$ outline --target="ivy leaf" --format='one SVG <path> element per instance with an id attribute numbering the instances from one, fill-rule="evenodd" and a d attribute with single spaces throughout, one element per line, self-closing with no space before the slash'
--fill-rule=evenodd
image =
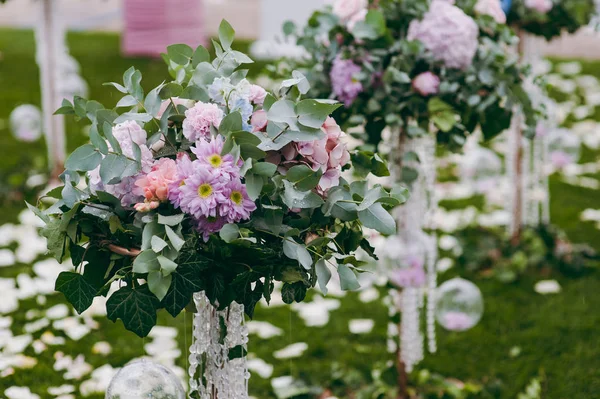
<path id="1" fill-rule="evenodd" d="M 297 260 L 305 269 L 310 270 L 313 264 L 313 260 L 309 252 L 304 245 L 299 244 L 291 239 L 286 239 L 283 243 L 283 251 L 286 256 L 291 259 Z"/>
<path id="2" fill-rule="evenodd" d="M 307 290 L 305 284 L 302 282 L 297 282 L 292 284 L 285 283 L 282 288 L 281 294 L 282 296 L 282 300 L 287 304 L 291 304 L 295 301 L 297 302 L 301 302 L 305 299 Z"/>
<path id="3" fill-rule="evenodd" d="M 100 152 L 96 150 L 95 146 L 90 144 L 86 144 L 76 149 L 76 150 L 70 155 L 66 161 L 65 165 L 66 169 L 76 171 L 90 171 L 94 169 L 99 165 L 102 160 L 102 156 Z"/>
<path id="4" fill-rule="evenodd" d="M 172 275 L 171 285 L 166 295 L 162 301 L 162 303 L 166 310 L 175 318 L 187 305 L 191 301 L 193 293 L 204 290 L 204 285 L 200 277 L 200 267 L 196 264 L 186 264 L 182 263 Z"/>
<path id="5" fill-rule="evenodd" d="M 342 290 L 347 291 L 356 290 L 361 287 L 355 274 L 349 267 L 344 264 L 338 264 L 338 273 L 340 280 L 340 285 Z"/>
<path id="6" fill-rule="evenodd" d="M 371 228 L 376 230 L 383 234 L 390 235 L 394 234 L 396 231 L 396 225 L 392 216 L 384 209 L 380 203 L 375 203 L 368 208 L 358 212 L 359 219 L 365 227 Z"/>
<path id="7" fill-rule="evenodd" d="M 147 286 L 143 286 L 134 290 L 130 287 L 126 287 L 122 288 L 111 295 L 106 304 L 107 316 L 111 321 L 116 322 L 117 319 L 121 319 L 126 329 L 135 333 L 141 337 L 146 337 L 157 321 L 156 311 L 160 305 L 160 301 L 149 290 Z"/>
<path id="8" fill-rule="evenodd" d="M 97 292 L 96 288 L 85 279 L 83 275 L 72 272 L 61 272 L 57 278 L 55 285 L 55 290 L 64 294 L 67 300 L 72 304 L 76 311 L 80 314 L 90 307 Z"/>

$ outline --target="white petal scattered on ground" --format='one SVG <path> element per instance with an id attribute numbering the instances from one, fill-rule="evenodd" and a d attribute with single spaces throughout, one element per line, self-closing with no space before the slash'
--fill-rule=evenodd
<path id="1" fill-rule="evenodd" d="M 107 342 L 103 341 L 99 341 L 94 344 L 92 348 L 92 353 L 97 354 L 105 355 L 105 356 L 111 353 L 112 351 L 112 346 Z"/>
<path id="2" fill-rule="evenodd" d="M 561 287 L 559 283 L 555 280 L 544 280 L 537 282 L 534 287 L 534 289 L 537 293 L 542 294 L 551 294 L 558 293 L 561 291 Z"/>
<path id="3" fill-rule="evenodd" d="M 55 336 L 52 332 L 48 331 L 47 331 L 42 334 L 40 338 L 42 342 L 48 345 L 64 345 L 66 341 L 64 337 L 59 337 Z"/>
<path id="4" fill-rule="evenodd" d="M 336 299 L 326 299 L 316 294 L 312 302 L 295 303 L 292 305 L 292 309 L 298 312 L 300 317 L 305 321 L 306 326 L 312 327 L 323 326 L 327 324 L 329 320 L 329 313 L 333 310 L 338 309 L 340 305 L 340 301 Z"/>
<path id="5" fill-rule="evenodd" d="M 49 320 L 45 318 L 42 318 L 34 322 L 28 323 L 24 325 L 24 332 L 28 333 L 29 334 L 36 332 L 46 327 L 50 324 Z"/>
<path id="6" fill-rule="evenodd" d="M 374 326 L 374 320 L 370 319 L 355 319 L 349 321 L 349 331 L 354 334 L 366 334 L 371 332 Z"/>
<path id="7" fill-rule="evenodd" d="M 15 280 L 11 278 L 0 278 L 0 292 L 2 292 L 2 299 L 0 302 L 0 314 L 12 313 L 18 309 L 19 302 L 18 301 L 18 291 L 16 288 Z"/>
<path id="8" fill-rule="evenodd" d="M 273 372 L 274 367 L 261 359 L 255 358 L 247 360 L 247 366 L 250 371 L 258 374 L 261 378 L 265 379 L 270 378 Z"/>
<path id="9" fill-rule="evenodd" d="M 33 350 L 34 349 L 35 354 L 39 354 L 46 350 L 47 348 L 46 344 L 39 340 L 37 340 L 32 343 Z"/>
<path id="10" fill-rule="evenodd" d="M 111 365 L 107 364 L 93 370 L 91 374 L 91 379 L 82 382 L 79 388 L 81 395 L 85 396 L 89 396 L 93 394 L 98 393 L 104 394 L 107 389 L 109 384 L 111 380 L 118 371 L 118 368 L 114 369 Z"/>
<path id="11" fill-rule="evenodd" d="M 70 356 L 66 356 L 61 352 L 56 352 L 54 356 L 55 357 L 54 370 L 57 371 L 65 371 L 65 374 L 62 376 L 67 380 L 80 380 L 84 375 L 89 374 L 92 370 L 92 366 L 85 362 L 84 356 L 80 354 L 74 359 Z"/>
<path id="12" fill-rule="evenodd" d="M 28 387 L 16 387 L 14 386 L 9 388 L 4 391 L 5 396 L 9 399 L 40 399 L 40 396 L 32 393 Z"/>
<path id="13" fill-rule="evenodd" d="M 0 251 L 0 267 L 9 266 L 14 264 L 16 260 L 14 255 L 13 252 L 7 249 L 3 249 L 1 250 Z"/>
<path id="14" fill-rule="evenodd" d="M 582 66 L 580 62 L 574 61 L 572 62 L 567 62 L 561 63 L 556 66 L 557 71 L 562 74 L 565 75 L 576 75 L 580 74 L 582 70 Z"/>
<path id="15" fill-rule="evenodd" d="M 10 339 L 10 343 L 4 349 L 4 353 L 9 354 L 18 354 L 23 353 L 26 348 L 30 345 L 33 340 L 31 335 L 27 334 L 15 336 Z"/>
<path id="16" fill-rule="evenodd" d="M 459 243 L 455 236 L 449 235 L 444 235 L 439 238 L 439 245 L 440 249 L 447 251 L 451 250 L 453 248 L 457 245 L 459 245 Z"/>
<path id="17" fill-rule="evenodd" d="M 36 298 L 36 302 L 41 306 L 45 306 L 46 302 L 47 304 L 47 300 L 46 296 L 42 295 L 38 295 Z"/>
<path id="18" fill-rule="evenodd" d="M 4 329 L 8 329 L 12 324 L 13 320 L 12 317 L 8 316 L 4 316 L 6 317 L 0 317 L 0 330 Z"/>
<path id="19" fill-rule="evenodd" d="M 47 391 L 48 391 L 48 393 L 54 396 L 63 395 L 73 393 L 75 392 L 75 387 L 72 385 L 68 385 L 67 384 L 57 387 L 49 387 Z"/>
<path id="20" fill-rule="evenodd" d="M 573 111 L 573 114 L 577 120 L 581 120 L 584 119 L 593 114 L 594 110 L 593 108 L 586 105 L 576 107 Z"/>
<path id="21" fill-rule="evenodd" d="M 53 320 L 57 319 L 61 319 L 67 317 L 69 314 L 69 307 L 65 304 L 58 304 L 46 310 L 46 317 Z"/>
<path id="22" fill-rule="evenodd" d="M 42 313 L 39 309 L 29 309 L 25 314 L 25 318 L 28 320 L 33 320 L 33 319 L 41 317 Z"/>
<path id="23" fill-rule="evenodd" d="M 445 257 L 438 260 L 437 265 L 437 269 L 439 273 L 443 273 L 451 268 L 454 264 L 454 260 L 450 258 Z"/>
<path id="24" fill-rule="evenodd" d="M 0 368 L 0 377 L 3 378 L 7 377 L 14 374 L 15 372 L 14 368 L 10 367 L 5 367 L 7 366 L 3 364 Z"/>
<path id="25" fill-rule="evenodd" d="M 178 334 L 178 330 L 177 329 L 173 327 L 161 326 L 155 326 L 151 331 L 148 336 L 152 338 L 169 338 L 174 339 L 176 338 Z"/>
<path id="26" fill-rule="evenodd" d="M 36 174 L 29 176 L 26 181 L 26 185 L 31 188 L 40 186 L 46 183 L 47 181 L 47 176 L 42 174 Z"/>
<path id="27" fill-rule="evenodd" d="M 81 319 L 76 317 L 65 317 L 67 318 L 53 321 L 53 329 L 63 331 L 69 338 L 76 341 L 80 339 L 91 331 L 91 328 L 81 323 Z"/>
<path id="28" fill-rule="evenodd" d="M 589 221 L 600 222 L 600 209 L 593 209 L 589 208 L 589 209 L 584 210 L 579 218 L 583 221 Z"/>
<path id="29" fill-rule="evenodd" d="M 283 330 L 267 322 L 254 320 L 246 322 L 247 329 L 248 327 L 249 334 L 253 334 L 257 335 L 260 339 L 268 339 L 273 337 L 283 335 Z"/>
<path id="30" fill-rule="evenodd" d="M 368 303 L 374 301 L 378 299 L 380 295 L 378 290 L 374 287 L 370 287 L 359 292 L 359 300 L 364 303 Z"/>
<path id="31" fill-rule="evenodd" d="M 298 342 L 300 343 L 295 343 L 273 353 L 275 358 L 280 359 L 286 359 L 300 357 L 308 348 L 308 344 L 302 342 Z"/>

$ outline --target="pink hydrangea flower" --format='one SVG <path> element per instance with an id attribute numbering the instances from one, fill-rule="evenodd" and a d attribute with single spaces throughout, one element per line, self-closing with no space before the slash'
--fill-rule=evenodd
<path id="1" fill-rule="evenodd" d="M 167 158 L 161 158 L 154 163 L 150 172 L 137 178 L 135 185 L 136 194 L 144 196 L 146 204 L 153 204 L 159 202 L 163 202 L 167 200 L 169 196 L 169 188 L 173 183 L 177 181 L 177 166 L 174 160 Z M 139 209 L 148 209 L 139 204 Z M 147 210 L 157 208 L 154 205 Z"/>
<path id="2" fill-rule="evenodd" d="M 221 205 L 219 213 L 230 223 L 236 223 L 240 221 L 249 219 L 252 212 L 256 210 L 256 204 L 248 196 L 245 185 L 238 179 L 232 181 L 225 187 L 224 194 L 225 200 Z"/>
<path id="3" fill-rule="evenodd" d="M 185 119 L 183 123 L 183 133 L 186 138 L 191 141 L 194 142 L 201 139 L 208 139 L 211 133 L 210 130 L 211 125 L 217 127 L 219 126 L 224 116 L 223 112 L 217 105 L 200 102 L 185 112 Z"/>
<path id="4" fill-rule="evenodd" d="M 335 0 L 333 7 L 333 13 L 339 17 L 343 21 L 347 21 L 360 12 L 367 9 L 368 5 L 368 0 Z"/>
<path id="5" fill-rule="evenodd" d="M 267 94 L 266 90 L 260 86 L 254 84 L 250 86 L 250 92 L 249 99 L 253 104 L 258 105 L 263 105 L 265 99 Z"/>
<path id="6" fill-rule="evenodd" d="M 478 47 L 479 28 L 475 21 L 460 9 L 449 2 L 444 0 L 433 0 L 428 11 L 420 22 L 415 20 L 411 22 L 407 36 L 408 40 L 417 40 L 423 43 L 425 47 L 433 56 L 437 60 L 442 61 L 448 68 L 466 69 L 471 65 Z"/>
<path id="7" fill-rule="evenodd" d="M 261 132 L 266 131 L 267 125 L 268 123 L 267 112 L 263 110 L 258 110 L 253 113 L 253 114 L 250 122 L 253 129 L 251 130 L 254 132 Z"/>
<path id="8" fill-rule="evenodd" d="M 498 23 L 502 24 L 506 23 L 507 19 L 502 7 L 500 0 L 478 0 L 476 4 L 474 9 L 477 14 L 482 15 L 488 15 L 492 17 Z"/>
<path id="9" fill-rule="evenodd" d="M 437 94 L 439 91 L 440 82 L 440 78 L 436 75 L 431 72 L 427 71 L 418 75 L 414 78 L 412 82 L 412 86 L 415 91 L 422 96 L 428 96 Z"/>
<path id="10" fill-rule="evenodd" d="M 524 4 L 526 8 L 532 9 L 540 13 L 545 14 L 549 12 L 553 7 L 554 5 L 552 0 L 525 0 Z"/>
<path id="11" fill-rule="evenodd" d="M 235 165 L 233 157 L 231 154 L 221 155 L 224 142 L 222 136 L 219 135 L 210 141 L 199 140 L 195 146 L 191 147 L 191 151 L 196 155 L 197 159 L 195 162 L 199 163 L 200 167 L 207 167 L 218 171 L 222 178 L 226 178 L 229 180 L 236 178 L 239 174 L 239 167 Z"/>

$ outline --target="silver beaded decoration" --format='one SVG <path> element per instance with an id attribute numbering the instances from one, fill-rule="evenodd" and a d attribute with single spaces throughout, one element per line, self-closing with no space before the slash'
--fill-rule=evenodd
<path id="1" fill-rule="evenodd" d="M 423 259 L 427 274 L 426 287 L 405 287 L 401 293 L 395 291 L 390 293 L 392 298 L 400 296 L 396 300 L 392 299 L 392 303 L 399 305 L 395 308 L 401 313 L 401 324 L 399 329 L 389 329 L 389 334 L 398 333 L 400 357 L 408 373 L 424 356 L 424 339 L 421 329 L 421 309 L 425 306 L 428 344 L 428 351 L 436 352 L 435 329 L 435 295 L 437 275 L 436 267 L 437 257 L 437 239 L 434 234 L 428 235 L 422 230 L 427 229 L 435 229 L 434 220 L 437 204 L 435 193 L 436 172 L 435 151 L 435 138 L 432 134 L 421 137 L 407 139 L 401 146 L 397 146 L 392 151 L 390 158 L 392 165 L 392 178 L 398 183 L 401 172 L 397 166 L 402 162 L 403 166 L 418 170 L 418 177 L 410 187 L 411 197 L 403 206 L 398 208 L 395 213 L 401 244 L 404 252 L 415 252 Z M 407 162 L 405 154 L 416 153 L 419 160 Z M 428 301 L 423 301 L 426 292 Z"/>
<path id="2" fill-rule="evenodd" d="M 248 399 L 248 381 L 250 375 L 247 369 L 245 356 L 229 360 L 229 354 L 233 348 L 246 350 L 248 339 L 248 330 L 244 323 L 244 306 L 234 302 L 226 309 L 219 311 L 210 302 L 204 292 L 194 293 L 194 301 L 197 311 L 193 320 L 193 335 L 189 358 L 190 398 L 209 399 Z"/>

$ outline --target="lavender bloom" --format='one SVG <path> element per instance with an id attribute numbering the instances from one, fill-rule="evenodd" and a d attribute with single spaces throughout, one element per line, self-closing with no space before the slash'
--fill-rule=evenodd
<path id="1" fill-rule="evenodd" d="M 344 102 L 345 106 L 349 107 L 363 90 L 362 84 L 356 79 L 356 75 L 361 72 L 361 67 L 353 62 L 352 60 L 345 60 L 339 57 L 334 60 L 330 73 L 330 77 L 333 91 L 338 100 Z"/>
<path id="2" fill-rule="evenodd" d="M 222 204 L 220 208 L 220 214 L 230 223 L 236 223 L 240 221 L 249 219 L 252 212 L 257 208 L 255 203 L 248 196 L 245 185 L 242 184 L 240 180 L 232 180 L 226 187 L 224 191 L 224 195 L 226 199 Z"/>
<path id="3" fill-rule="evenodd" d="M 218 204 L 225 201 L 224 193 L 225 183 L 219 173 L 213 169 L 209 169 L 194 160 L 194 173 L 184 180 L 184 184 L 179 188 L 180 194 L 180 207 L 184 212 L 193 216 L 197 219 L 204 217 L 216 217 Z"/>
<path id="4" fill-rule="evenodd" d="M 197 156 L 197 161 L 200 165 L 214 169 L 226 180 L 231 180 L 239 178 L 239 167 L 235 165 L 233 157 L 231 154 L 221 155 L 224 142 L 222 136 L 219 135 L 209 142 L 202 140 L 198 141 L 195 146 L 190 148 L 193 153 Z"/>

